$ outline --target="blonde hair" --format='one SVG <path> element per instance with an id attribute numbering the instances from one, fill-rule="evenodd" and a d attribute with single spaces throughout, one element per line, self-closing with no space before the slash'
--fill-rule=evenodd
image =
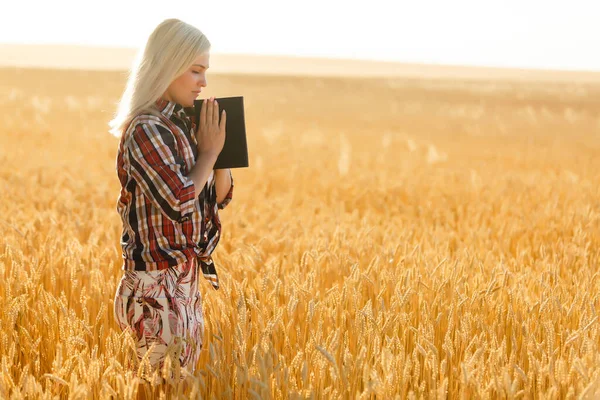
<path id="1" fill-rule="evenodd" d="M 210 42 L 199 29 L 178 19 L 171 18 L 165 20 L 158 25 L 149 36 L 142 51 L 138 51 L 129 73 L 128 79 L 122 96 L 117 106 L 117 110 L 109 124 L 110 128 L 109 132 L 118 138 L 138 114 L 147 113 L 159 116 L 159 111 L 154 104 L 165 92 L 173 80 L 177 78 L 188 69 L 199 55 L 210 50 Z"/>

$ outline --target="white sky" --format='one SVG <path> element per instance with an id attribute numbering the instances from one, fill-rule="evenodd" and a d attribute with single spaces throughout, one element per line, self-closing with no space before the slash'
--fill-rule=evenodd
<path id="1" fill-rule="evenodd" d="M 136 1 L 120 0 L 72 1 L 62 0 L 40 1 L 8 0 L 0 8 L 0 43 L 58 43 L 100 46 L 138 47 L 157 24 L 165 18 L 177 17 L 196 26 L 208 36 L 214 53 L 270 54 L 401 61 L 408 62 L 553 69 L 600 70 L 600 1 L 588 0 L 350 0 L 256 0 Z"/>

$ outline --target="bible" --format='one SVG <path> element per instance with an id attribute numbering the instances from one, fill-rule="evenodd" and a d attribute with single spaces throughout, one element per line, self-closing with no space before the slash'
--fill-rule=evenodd
<path id="1" fill-rule="evenodd" d="M 238 168 L 249 167 L 248 152 L 246 134 L 244 106 L 242 96 L 229 97 L 215 98 L 219 104 L 219 122 L 222 116 L 221 112 L 224 109 L 226 113 L 226 136 L 223 148 L 216 161 L 214 169 Z M 194 115 L 196 126 L 199 126 L 200 114 L 201 109 L 204 99 L 198 99 L 194 101 Z"/>

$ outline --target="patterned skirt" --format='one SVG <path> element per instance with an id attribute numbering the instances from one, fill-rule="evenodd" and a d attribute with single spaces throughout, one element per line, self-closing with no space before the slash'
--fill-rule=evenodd
<path id="1" fill-rule="evenodd" d="M 204 321 L 202 310 L 202 299 L 198 289 L 198 262 L 195 258 L 184 264 L 157 271 L 125 271 L 116 291 L 114 301 L 114 316 L 121 330 L 131 330 L 137 340 L 137 354 L 140 360 L 146 356 L 153 368 L 161 368 L 168 351 L 181 344 L 179 356 L 180 367 L 187 367 L 189 372 L 193 372 L 198 361 L 203 342 Z"/>

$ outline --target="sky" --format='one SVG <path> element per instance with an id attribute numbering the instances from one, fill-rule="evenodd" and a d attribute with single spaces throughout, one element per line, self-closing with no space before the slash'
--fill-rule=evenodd
<path id="1" fill-rule="evenodd" d="M 199 28 L 211 41 L 213 53 L 286 55 L 453 65 L 600 71 L 600 2 L 589 0 L 363 0 L 310 0 L 294 1 L 280 0 L 142 1 L 112 0 L 84 1 L 53 0 L 49 1 L 9 1 L 2 5 L 0 16 L 0 43 L 21 44 L 72 44 L 98 46 L 139 48 L 157 24 L 167 18 L 179 18 Z"/>

